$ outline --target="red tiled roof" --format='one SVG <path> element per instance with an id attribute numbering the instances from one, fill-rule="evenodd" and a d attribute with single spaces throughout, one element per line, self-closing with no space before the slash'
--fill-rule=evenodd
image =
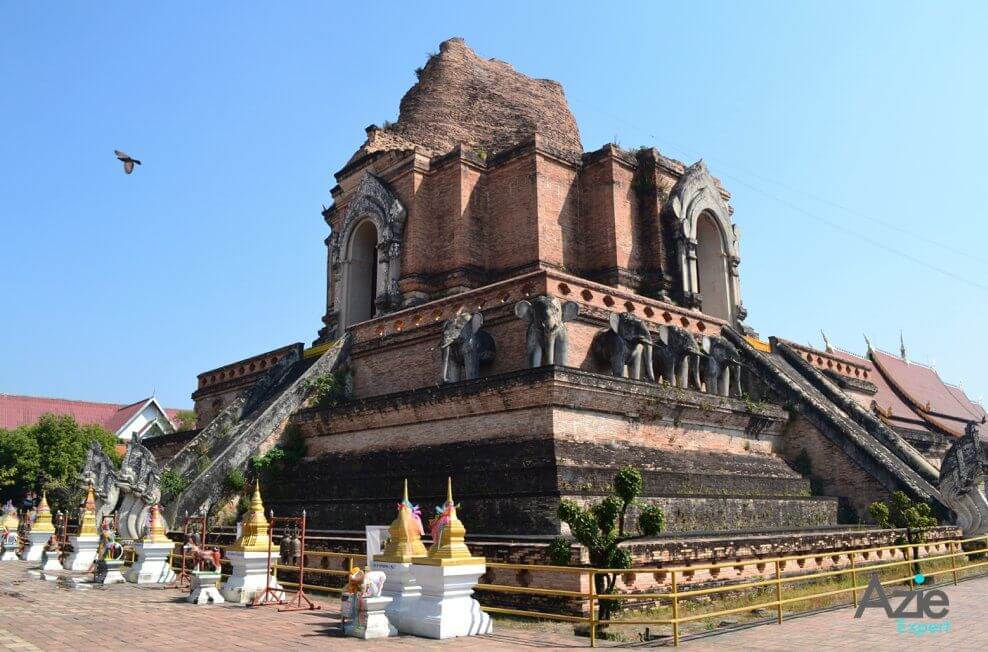
<path id="1" fill-rule="evenodd" d="M 892 426 L 916 430 L 929 430 L 925 419 L 902 399 L 880 373 L 874 373 L 875 366 L 869 359 L 838 349 L 832 349 L 831 354 L 849 363 L 863 366 L 873 372 L 869 374 L 869 379 L 875 386 L 877 390 L 873 398 L 881 413 L 882 418 L 891 423 Z M 887 411 L 891 407 L 891 416 Z"/>
<path id="2" fill-rule="evenodd" d="M 145 399 L 129 405 L 70 400 L 53 398 L 0 394 L 0 428 L 9 429 L 37 422 L 43 414 L 70 415 L 81 424 L 96 424 L 114 432 L 125 424 L 149 399 Z M 165 410 L 171 419 L 181 410 L 169 408 Z"/>
<path id="3" fill-rule="evenodd" d="M 132 418 L 141 411 L 147 403 L 149 399 L 143 399 L 143 400 L 121 408 L 115 412 L 113 416 L 107 421 L 104 427 L 111 432 L 116 432 L 128 422 Z"/>
<path id="4" fill-rule="evenodd" d="M 897 356 L 873 349 L 869 354 L 879 372 L 878 377 L 883 377 L 923 419 L 955 436 L 964 434 L 965 425 L 970 421 L 981 422 L 985 417 L 985 410 L 973 403 L 959 388 L 945 384 L 934 369 L 921 364 L 911 363 Z"/>

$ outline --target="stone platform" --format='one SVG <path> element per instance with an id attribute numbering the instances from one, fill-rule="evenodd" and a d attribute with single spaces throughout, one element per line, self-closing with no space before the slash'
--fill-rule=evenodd
<path id="1" fill-rule="evenodd" d="M 368 522 L 387 522 L 407 476 L 413 501 L 428 507 L 441 501 L 447 475 L 454 474 L 468 530 L 477 533 L 552 535 L 561 532 L 556 510 L 560 499 L 593 500 L 609 493 L 616 470 L 628 464 L 642 470 L 645 484 L 642 498 L 659 502 L 666 510 L 668 530 L 819 526 L 837 523 L 837 499 L 810 497 L 809 482 L 790 468 L 779 454 L 788 413 L 780 408 L 564 367 L 540 367 L 469 381 L 356 400 L 330 410 L 306 409 L 292 418 L 307 440 L 310 459 L 270 489 L 265 499 L 279 513 L 296 513 L 306 508 L 314 527 L 327 525 L 358 529 Z M 382 454 L 390 461 L 382 467 Z"/>

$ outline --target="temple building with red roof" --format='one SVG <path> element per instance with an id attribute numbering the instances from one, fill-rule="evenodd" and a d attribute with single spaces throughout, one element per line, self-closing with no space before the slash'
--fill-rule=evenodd
<path id="1" fill-rule="evenodd" d="M 173 433 L 177 431 L 179 409 L 165 408 L 152 396 L 127 405 L 119 404 L 71 400 L 55 398 L 0 394 L 0 429 L 10 429 L 35 423 L 46 413 L 71 416 L 79 423 L 85 425 L 96 424 L 115 434 L 123 441 L 130 441 L 135 435 L 141 438 Z"/>
<path id="2" fill-rule="evenodd" d="M 805 360 L 821 371 L 847 394 L 894 430 L 937 465 L 954 439 L 963 436 L 967 423 L 985 424 L 988 418 L 984 407 L 969 398 L 961 387 L 945 382 L 933 367 L 909 360 L 903 344 L 898 355 L 883 351 L 868 344 L 868 350 L 864 357 L 833 347 L 827 342 L 824 351 L 787 341 L 786 343 L 801 353 Z"/>

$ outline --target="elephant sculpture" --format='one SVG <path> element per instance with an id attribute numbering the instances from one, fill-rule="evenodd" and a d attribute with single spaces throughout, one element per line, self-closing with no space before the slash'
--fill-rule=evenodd
<path id="1" fill-rule="evenodd" d="M 526 353 L 529 368 L 534 368 L 543 365 L 565 365 L 567 358 L 567 328 L 565 322 L 574 320 L 579 312 L 579 304 L 572 301 L 561 302 L 558 298 L 548 296 L 539 296 L 529 300 L 522 300 L 515 304 L 515 312 L 517 317 L 527 322 L 526 341 Z"/>
<path id="2" fill-rule="evenodd" d="M 643 322 L 630 313 L 612 313 L 609 321 L 610 328 L 599 331 L 595 336 L 591 347 L 592 353 L 597 360 L 610 366 L 611 372 L 614 376 L 630 378 L 634 380 L 655 380 L 653 368 L 653 342 L 651 334 Z"/>
<path id="3" fill-rule="evenodd" d="M 725 338 L 719 335 L 703 337 L 701 347 L 705 356 L 705 369 L 703 376 L 707 393 L 740 398 L 741 394 L 740 375 L 741 364 L 739 352 L 735 346 Z"/>
<path id="4" fill-rule="evenodd" d="M 482 313 L 478 312 L 472 314 L 460 311 L 446 322 L 443 329 L 441 346 L 442 352 L 442 364 L 441 383 L 448 383 L 479 378 L 480 365 L 493 362 L 495 354 L 495 344 L 491 335 L 485 331 L 481 330 L 484 320 Z"/>
<path id="5" fill-rule="evenodd" d="M 700 360 L 702 352 L 700 345 L 694 336 L 683 328 L 672 325 L 659 326 L 658 335 L 658 341 L 653 348 L 655 362 L 658 366 L 659 376 L 674 387 L 701 389 L 700 368 Z"/>

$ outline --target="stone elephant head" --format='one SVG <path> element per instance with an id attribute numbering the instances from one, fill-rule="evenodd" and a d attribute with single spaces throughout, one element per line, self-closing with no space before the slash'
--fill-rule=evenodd
<path id="1" fill-rule="evenodd" d="M 723 336 L 703 336 L 701 344 L 705 359 L 704 369 L 702 374 L 707 393 L 740 398 L 741 394 L 740 376 L 741 368 L 740 354 L 735 346 Z"/>
<path id="2" fill-rule="evenodd" d="M 493 362 L 495 351 L 494 339 L 485 331 L 481 330 L 484 322 L 483 313 L 459 312 L 444 323 L 441 342 L 442 358 L 441 382 L 447 383 L 478 378 L 480 365 Z"/>
<path id="3" fill-rule="evenodd" d="M 609 322 L 609 328 L 598 332 L 594 339 L 591 349 L 593 354 L 598 361 L 608 365 L 613 376 L 626 377 L 636 380 L 655 380 L 653 368 L 653 343 L 651 334 L 643 322 L 630 313 L 612 313 Z"/>
<path id="4" fill-rule="evenodd" d="M 700 361 L 702 352 L 699 342 L 691 333 L 680 327 L 673 325 L 663 325 L 658 328 L 658 340 L 654 347 L 654 359 L 657 365 L 660 376 L 671 385 L 682 388 L 691 388 L 699 390 L 701 386 L 700 371 Z"/>
<path id="5" fill-rule="evenodd" d="M 537 367 L 543 365 L 566 365 L 568 335 L 565 322 L 574 320 L 579 312 L 579 304 L 572 301 L 561 302 L 558 298 L 544 295 L 517 302 L 514 309 L 517 317 L 527 322 L 526 341 L 526 354 L 529 367 Z"/>

